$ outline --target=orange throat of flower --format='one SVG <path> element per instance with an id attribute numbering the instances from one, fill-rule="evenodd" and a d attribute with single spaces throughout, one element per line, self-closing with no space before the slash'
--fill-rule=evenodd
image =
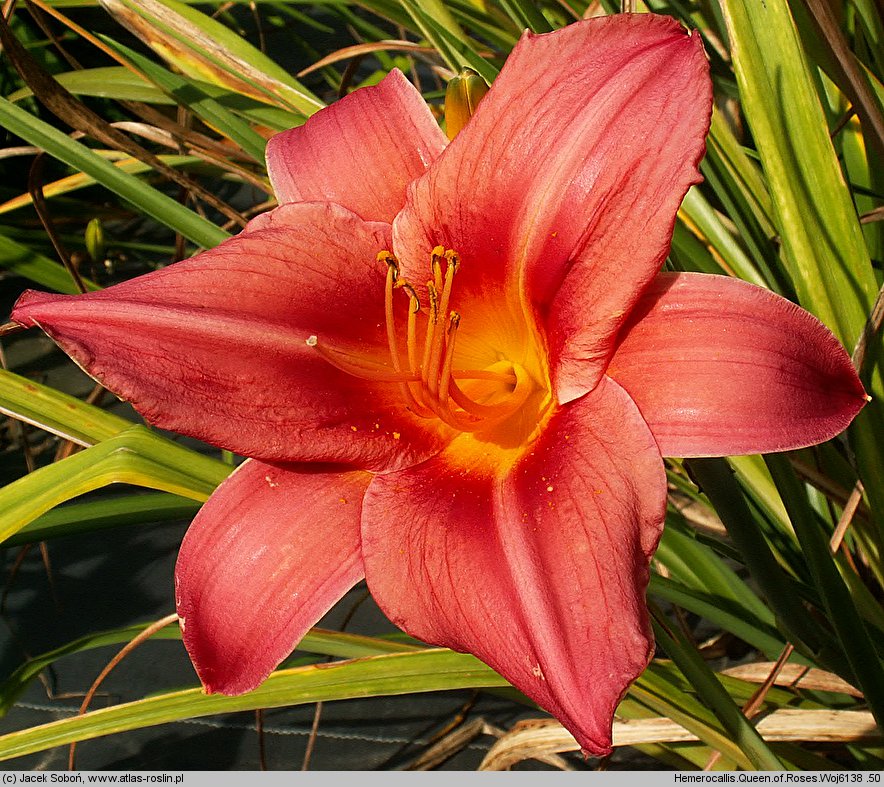
<path id="1" fill-rule="evenodd" d="M 431 278 L 426 284 L 426 304 L 422 304 L 415 287 L 401 276 L 398 261 L 388 250 L 378 253 L 377 261 L 386 265 L 384 304 L 389 364 L 324 344 L 316 335 L 306 340 L 328 363 L 347 373 L 363 379 L 398 384 L 405 407 L 420 418 L 437 419 L 453 429 L 508 449 L 523 446 L 534 438 L 551 404 L 545 352 L 532 320 L 525 318 L 521 304 L 507 320 L 510 309 L 489 309 L 487 304 L 477 304 L 478 319 L 467 335 L 468 352 L 459 352 L 458 339 L 462 319 L 459 311 L 449 310 L 455 278 L 461 265 L 458 253 L 438 246 L 431 253 Z M 409 299 L 405 329 L 396 323 L 394 301 L 398 290 Z"/>

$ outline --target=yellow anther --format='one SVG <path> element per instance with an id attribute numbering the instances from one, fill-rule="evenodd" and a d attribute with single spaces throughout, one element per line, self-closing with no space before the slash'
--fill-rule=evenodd
<path id="1" fill-rule="evenodd" d="M 399 267 L 397 259 L 391 252 L 385 250 L 378 252 L 376 260 L 387 265 L 389 271 L 392 271 L 392 283 L 395 284 L 397 282 L 399 274 Z"/>
<path id="2" fill-rule="evenodd" d="M 407 294 L 410 300 L 410 305 L 412 313 L 416 314 L 420 312 L 421 307 L 419 298 L 416 291 L 410 283 L 403 279 L 402 279 L 397 282 L 397 287 L 401 287 Z"/>
<path id="3" fill-rule="evenodd" d="M 431 253 L 431 271 L 433 275 L 433 281 L 437 290 L 442 290 L 443 284 L 441 261 L 444 257 L 444 249 L 441 245 L 435 247 Z"/>
<path id="4" fill-rule="evenodd" d="M 452 428 L 467 432 L 475 432 L 492 427 L 521 407 L 535 385 L 522 367 L 502 361 L 486 369 L 454 368 L 457 335 L 461 319 L 460 312 L 448 309 L 452 299 L 454 279 L 460 265 L 458 252 L 440 245 L 431 250 L 432 278 L 426 283 L 427 303 L 424 310 L 415 287 L 400 274 L 399 262 L 390 251 L 384 250 L 377 254 L 377 261 L 387 266 L 385 281 L 384 306 L 389 359 L 386 363 L 338 349 L 323 346 L 314 335 L 306 343 L 337 369 L 365 379 L 398 384 L 407 409 L 420 417 L 437 418 Z M 399 287 L 409 298 L 404 349 L 400 344 L 403 337 L 397 329 L 394 292 Z M 477 402 L 458 385 L 458 380 L 485 381 L 504 386 L 492 397 L 493 386 L 481 385 L 467 388 L 480 396 Z M 420 321 L 424 320 L 424 334 L 420 337 Z"/>

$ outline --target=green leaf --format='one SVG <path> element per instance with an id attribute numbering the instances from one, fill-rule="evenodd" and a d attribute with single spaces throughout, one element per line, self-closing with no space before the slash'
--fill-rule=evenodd
<path id="1" fill-rule="evenodd" d="M 0 541 L 16 533 L 27 524 L 57 505 L 85 493 L 113 483 L 126 483 L 169 492 L 203 502 L 230 472 L 231 467 L 176 444 L 140 426 L 132 426 L 126 431 L 62 460 L 34 471 L 0 489 Z"/>
<path id="2" fill-rule="evenodd" d="M 719 751 L 737 766 L 748 769 L 752 765 L 729 735 L 726 729 L 715 715 L 701 703 L 685 684 L 684 679 L 673 680 L 673 670 L 656 659 L 633 684 L 628 691 L 628 697 L 653 711 L 676 722 L 694 734 L 713 749 Z"/>
<path id="3" fill-rule="evenodd" d="M 852 199 L 834 150 L 812 72 L 809 67 L 787 0 L 725 0 L 724 6 L 742 105 L 756 142 L 774 206 L 775 221 L 784 252 L 782 256 L 801 304 L 827 324 L 850 352 L 855 347 L 875 303 L 878 286 Z M 878 552 L 884 545 L 884 444 L 878 438 L 884 431 L 884 360 L 879 347 L 871 359 L 863 379 L 874 400 L 859 416 L 850 432 L 863 481 L 879 526 Z"/>
<path id="4" fill-rule="evenodd" d="M 196 74 L 206 80 L 237 90 L 249 89 L 249 94 L 272 104 L 282 103 L 307 117 L 325 105 L 283 68 L 223 24 L 203 13 L 176 0 L 106 0 L 104 7 L 170 62 L 187 74 Z"/>
<path id="5" fill-rule="evenodd" d="M 74 94 L 128 101 L 135 101 L 152 104 L 174 105 L 175 102 L 155 86 L 131 70 L 122 66 L 107 66 L 94 68 L 86 68 L 52 75 L 66 89 Z M 33 95 L 29 87 L 23 87 L 7 96 L 9 101 L 16 102 Z"/>
<path id="6" fill-rule="evenodd" d="M 692 187 L 685 197 L 681 210 L 699 230 L 724 263 L 723 267 L 733 275 L 760 286 L 766 286 L 765 280 L 759 273 L 737 240 L 725 226 L 718 215 L 699 189 Z"/>
<path id="7" fill-rule="evenodd" d="M 658 597 L 700 616 L 719 627 L 730 632 L 761 652 L 770 659 L 775 659 L 785 646 L 785 640 L 774 628 L 752 619 L 740 609 L 733 606 L 726 600 L 711 594 L 697 591 L 652 573 L 648 590 L 649 595 Z"/>
<path id="8" fill-rule="evenodd" d="M 50 432 L 80 445 L 88 446 L 118 435 L 132 426 L 132 422 L 49 387 L 7 371 L 0 369 L 0 412 Z"/>
<path id="9" fill-rule="evenodd" d="M 34 520 L 2 543 L 7 547 L 36 542 L 58 537 L 129 525 L 193 519 L 202 503 L 167 493 L 141 493 L 112 498 L 73 503 L 56 507 Z"/>
<path id="10" fill-rule="evenodd" d="M 733 604 L 764 625 L 773 627 L 776 621 L 770 610 L 737 574 L 712 548 L 698 541 L 692 530 L 680 521 L 681 516 L 667 515 L 667 525 L 655 558 L 665 566 L 673 577 L 696 590 L 714 595 Z"/>
<path id="11" fill-rule="evenodd" d="M 98 182 L 170 228 L 203 248 L 212 248 L 229 236 L 226 232 L 169 197 L 144 183 L 134 176 L 120 170 L 82 144 L 73 140 L 62 132 L 6 100 L 0 97 L 0 124 L 14 134 L 47 152 L 75 169 L 91 176 Z"/>
<path id="12" fill-rule="evenodd" d="M 97 181 L 92 177 L 83 173 L 77 173 L 44 185 L 44 199 L 49 200 L 94 185 Z M 110 161 L 115 168 L 122 172 L 134 175 L 154 171 L 151 166 L 137 159 L 127 156 L 119 157 L 113 154 L 108 155 L 102 151 L 102 157 Z M 171 155 L 159 155 L 158 158 L 171 167 L 185 168 L 190 165 L 203 163 L 201 159 L 193 156 Z M 0 205 L 0 213 L 16 210 L 24 206 L 32 204 L 32 196 L 27 192 Z"/>
<path id="13" fill-rule="evenodd" d="M 500 71 L 478 54 L 472 44 L 459 28 L 455 31 L 435 18 L 416 0 L 400 0 L 402 5 L 412 17 L 421 32 L 439 52 L 450 68 L 457 73 L 464 67 L 470 67 L 482 76 L 490 85 Z M 452 20 L 451 25 L 457 26 Z"/>
<path id="14" fill-rule="evenodd" d="M 772 771 L 783 770 L 783 765 L 732 699 L 693 645 L 677 635 L 671 636 L 669 631 L 654 619 L 654 630 L 657 641 L 678 666 L 706 706 L 712 710 L 724 726 L 732 739 L 756 769 Z"/>
<path id="15" fill-rule="evenodd" d="M 28 685 L 37 675 L 60 659 L 70 655 L 112 645 L 128 643 L 152 623 L 144 623 L 87 635 L 46 653 L 29 659 L 12 673 L 0 686 L 0 716 L 5 715 Z M 343 659 L 350 659 L 392 653 L 418 651 L 423 647 L 387 639 L 351 634 L 315 628 L 309 631 L 297 646 L 297 650 L 319 655 Z M 180 626 L 175 622 L 153 633 L 151 640 L 181 640 Z"/>
<path id="16" fill-rule="evenodd" d="M 105 43 L 136 66 L 147 77 L 181 105 L 188 107 L 209 126 L 214 128 L 238 145 L 256 161 L 263 164 L 266 140 L 247 123 L 229 111 L 225 107 L 204 91 L 195 82 L 172 73 L 131 49 L 104 36 L 100 36 Z"/>
<path id="17" fill-rule="evenodd" d="M 330 664 L 314 665 L 275 672 L 257 689 L 241 696 L 229 697 L 217 694 L 207 695 L 199 688 L 170 692 L 0 736 L 0 761 L 95 737 L 176 721 L 225 713 L 369 696 L 385 696 L 464 688 L 506 687 L 510 684 L 472 656 L 441 649 L 428 649 L 413 652 L 389 654 Z"/>
<path id="18" fill-rule="evenodd" d="M 828 617 L 840 641 L 842 650 L 853 671 L 852 682 L 862 691 L 871 710 L 879 724 L 884 726 L 884 665 L 854 604 L 849 588 L 842 579 L 829 547 L 828 541 L 818 523 L 802 486 L 788 462 L 782 455 L 768 455 L 765 460 L 779 489 L 805 556 L 809 564 L 815 585 L 823 601 Z"/>
<path id="19" fill-rule="evenodd" d="M 67 270 L 60 264 L 1 234 L 0 235 L 0 267 L 53 291 L 66 294 L 75 294 L 79 291 Z M 83 281 L 90 290 L 101 289 L 98 285 L 88 280 Z"/>
<path id="20" fill-rule="evenodd" d="M 121 66 L 86 68 L 70 72 L 64 72 L 52 75 L 62 86 L 73 94 L 161 105 L 176 106 L 176 101 L 156 86 L 128 68 Z M 201 92 L 213 99 L 230 111 L 255 123 L 267 126 L 276 130 L 284 130 L 303 124 L 303 115 L 278 108 L 233 91 L 208 82 L 190 79 L 190 83 L 196 85 Z M 30 88 L 24 87 L 7 96 L 9 100 L 15 102 L 32 95 Z M 106 42 L 111 43 L 112 39 L 102 37 Z"/>
<path id="21" fill-rule="evenodd" d="M 686 461 L 685 465 L 696 482 L 712 503 L 767 602 L 776 614 L 780 629 L 804 655 L 825 668 L 843 675 L 849 675 L 849 669 L 842 653 L 832 639 L 831 634 L 810 615 L 787 572 L 779 565 L 757 524 L 727 462 L 723 459 L 705 458 Z"/>
<path id="22" fill-rule="evenodd" d="M 725 0 L 724 7 L 733 49 L 733 60 L 744 111 L 752 129 L 770 189 L 777 227 L 783 244 L 784 258 L 802 304 L 828 325 L 848 348 L 854 347 L 876 297 L 877 287 L 855 210 L 829 136 L 825 117 L 786 0 Z"/>
<path id="23" fill-rule="evenodd" d="M 553 27 L 541 12 L 537 4 L 529 0 L 499 0 L 504 11 L 512 20 L 518 29 L 529 29 L 535 33 L 543 33 L 552 31 Z"/>

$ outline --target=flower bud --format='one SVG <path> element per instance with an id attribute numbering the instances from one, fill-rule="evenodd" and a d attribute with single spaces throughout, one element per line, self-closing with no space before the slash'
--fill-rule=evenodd
<path id="1" fill-rule="evenodd" d="M 445 114 L 446 132 L 449 140 L 453 140 L 459 131 L 464 127 L 475 112 L 480 101 L 488 91 L 489 87 L 481 76 L 472 69 L 464 68 L 459 75 L 452 78 L 447 85 L 445 101 Z"/>
<path id="2" fill-rule="evenodd" d="M 91 258 L 94 262 L 99 263 L 105 259 L 106 253 L 105 239 L 101 219 L 96 217 L 90 220 L 85 231 L 85 242 L 86 248 Z"/>

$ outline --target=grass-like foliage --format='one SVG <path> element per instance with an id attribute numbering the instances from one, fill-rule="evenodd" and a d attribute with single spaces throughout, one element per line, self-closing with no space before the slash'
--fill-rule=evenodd
<path id="1" fill-rule="evenodd" d="M 768 288 L 816 315 L 846 348 L 871 399 L 844 434 L 818 446 L 785 453 L 724 459 L 666 460 L 669 497 L 665 531 L 653 563 L 648 595 L 658 654 L 620 703 L 614 728 L 614 746 L 634 746 L 666 767 L 693 769 L 878 769 L 884 766 L 884 361 L 881 338 L 884 243 L 884 29 L 874 0 L 699 0 L 636 0 L 635 12 L 671 15 L 701 35 L 710 64 L 716 101 L 699 185 L 691 187 L 679 211 L 666 270 L 721 274 Z M 230 3 L 151 0 L 30 0 L 0 23 L 4 178 L 0 188 L 0 275 L 7 309 L 26 287 L 70 294 L 96 290 L 212 248 L 276 203 L 263 161 L 265 144 L 273 134 L 300 125 L 322 107 L 398 67 L 419 88 L 441 122 L 446 82 L 467 66 L 491 83 L 525 28 L 541 33 L 621 9 L 607 0 L 380 0 Z M 70 364 L 59 352 L 34 364 L 16 325 L 1 327 L 0 412 L 7 416 L 0 493 L 0 531 L 10 586 L 23 581 L 14 568 L 25 545 L 96 530 L 190 518 L 231 470 L 235 457 L 152 430 L 102 392 L 49 381 L 40 368 Z M 60 745 L 189 718 L 330 700 L 470 688 L 501 692 L 507 681 L 473 657 L 384 636 L 359 636 L 316 629 L 299 645 L 300 662 L 278 670 L 259 689 L 237 697 L 203 694 L 189 671 L 169 682 L 190 687 L 129 702 L 0 736 L 0 758 L 10 760 Z M 505 768 L 532 756 L 554 766 L 593 767 L 599 762 L 561 754 L 578 749 L 569 733 L 552 721 L 489 738 L 485 768 Z M 65 655 L 129 643 L 146 625 L 90 632 L 72 642 L 56 637 L 53 651 L 24 658 L 11 674 L 0 676 L 0 713 L 9 713 L 26 687 Z M 161 647 L 153 639 L 180 636 L 172 623 L 139 648 Z M 26 644 L 13 611 L 3 611 Z M 117 485 L 116 493 L 83 495 Z M 132 609 L 130 623 L 146 617 Z"/>

